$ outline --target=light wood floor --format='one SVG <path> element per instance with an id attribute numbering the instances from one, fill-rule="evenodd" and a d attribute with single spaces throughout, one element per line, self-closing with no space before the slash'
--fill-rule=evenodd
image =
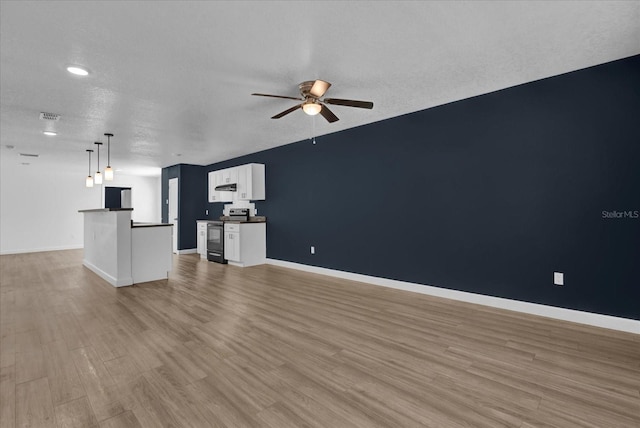
<path id="1" fill-rule="evenodd" d="M 567 323 L 347 281 L 267 265 L 243 269 L 200 261 L 195 254 L 175 257 L 171 280 L 115 289 L 81 265 L 81 250 L 0 256 L 1 349 L 0 427 L 332 427 L 640 427 L 640 336 Z"/>

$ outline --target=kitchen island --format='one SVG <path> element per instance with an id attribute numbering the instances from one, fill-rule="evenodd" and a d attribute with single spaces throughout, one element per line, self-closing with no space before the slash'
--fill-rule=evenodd
<path id="1" fill-rule="evenodd" d="M 84 252 L 83 265 L 88 268 L 114 286 L 118 287 L 156 280 L 167 279 L 172 267 L 172 225 L 161 223 L 135 223 L 131 221 L 132 208 L 106 208 L 100 209 L 79 210 L 84 216 Z"/>

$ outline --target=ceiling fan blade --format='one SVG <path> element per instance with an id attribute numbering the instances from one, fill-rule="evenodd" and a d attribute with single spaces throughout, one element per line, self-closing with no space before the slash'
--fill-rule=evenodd
<path id="1" fill-rule="evenodd" d="M 312 95 L 317 98 L 318 98 L 322 97 L 329 88 L 331 85 L 331 83 L 321 80 L 315 80 L 315 81 L 309 92 Z"/>
<path id="2" fill-rule="evenodd" d="M 260 96 L 285 99 L 297 100 L 301 100 L 301 98 L 297 97 L 282 96 L 278 95 L 274 95 L 258 93 L 253 93 L 250 95 L 256 96 Z"/>
<path id="3" fill-rule="evenodd" d="M 372 109 L 373 107 L 373 102 L 365 101 L 349 100 L 343 99 L 327 98 L 322 101 L 328 104 L 347 106 L 361 108 Z"/>
<path id="4" fill-rule="evenodd" d="M 329 110 L 327 106 L 323 105 L 321 110 L 320 113 L 329 123 L 332 123 L 337 121 L 340 119 L 330 110 Z"/>
<path id="5" fill-rule="evenodd" d="M 278 119 L 298 109 L 302 107 L 302 104 L 300 104 L 286 110 L 272 117 L 272 119 Z"/>

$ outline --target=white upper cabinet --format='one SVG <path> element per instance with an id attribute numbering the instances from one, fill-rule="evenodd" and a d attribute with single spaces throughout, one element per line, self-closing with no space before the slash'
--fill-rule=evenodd
<path id="1" fill-rule="evenodd" d="M 215 187 L 218 185 L 217 180 L 217 171 L 213 171 L 208 173 L 208 200 L 210 203 L 217 202 L 221 202 L 219 192 L 215 192 Z"/>
<path id="2" fill-rule="evenodd" d="M 218 184 L 230 184 L 237 183 L 238 181 L 238 174 L 237 167 L 233 167 L 235 168 L 230 168 L 219 171 L 221 174 L 222 178 L 222 182 Z"/>
<path id="3" fill-rule="evenodd" d="M 237 167 L 238 173 L 237 200 L 265 200 L 265 166 L 262 164 L 247 164 Z"/>
<path id="4" fill-rule="evenodd" d="M 208 176 L 209 202 L 233 202 L 233 192 L 229 191 L 215 191 L 216 186 L 226 184 L 225 179 L 231 177 L 223 175 L 223 170 L 215 171 L 209 172 Z"/>
<path id="5" fill-rule="evenodd" d="M 209 202 L 232 202 L 236 200 L 265 200 L 265 164 L 247 164 L 236 167 L 215 171 L 209 172 L 208 176 Z M 215 191 L 215 187 L 229 184 L 236 184 L 236 191 Z"/>

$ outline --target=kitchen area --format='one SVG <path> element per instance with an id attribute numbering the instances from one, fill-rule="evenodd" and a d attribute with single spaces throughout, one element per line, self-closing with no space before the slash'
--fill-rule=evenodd
<path id="1" fill-rule="evenodd" d="M 265 188 L 265 164 L 252 163 L 213 171 L 207 173 L 207 198 L 209 203 L 224 204 L 222 214 L 217 220 L 200 219 L 196 220 L 197 244 L 197 254 L 204 260 L 241 267 L 247 267 L 266 263 L 266 216 L 257 216 L 257 209 L 253 201 L 261 201 L 266 199 Z"/>
<path id="2" fill-rule="evenodd" d="M 115 287 L 120 287 L 146 282 L 167 279 L 172 267 L 173 254 L 197 253 L 203 262 L 219 263 L 239 267 L 247 267 L 266 263 L 266 217 L 257 215 L 256 201 L 265 201 L 265 164 L 251 163 L 212 171 L 204 171 L 202 166 L 188 165 L 181 171 L 180 180 L 190 194 L 183 199 L 183 205 L 177 204 L 180 199 L 178 191 L 172 198 L 166 198 L 166 205 L 170 205 L 170 199 L 177 203 L 170 222 L 165 216 L 160 222 L 139 222 L 132 218 L 131 187 L 104 187 L 103 208 L 79 210 L 84 219 L 84 255 L 83 264 Z M 196 200 L 188 198 L 199 189 L 207 191 L 200 193 L 203 197 Z M 185 212 L 196 218 L 185 221 Z M 186 242 L 183 235 L 191 235 L 194 239 Z M 176 242 L 187 247 L 176 250 Z M 216 208 L 216 214 L 209 215 L 212 206 Z M 191 176 L 186 171 L 199 173 Z M 189 230 L 187 226 L 195 226 Z"/>

